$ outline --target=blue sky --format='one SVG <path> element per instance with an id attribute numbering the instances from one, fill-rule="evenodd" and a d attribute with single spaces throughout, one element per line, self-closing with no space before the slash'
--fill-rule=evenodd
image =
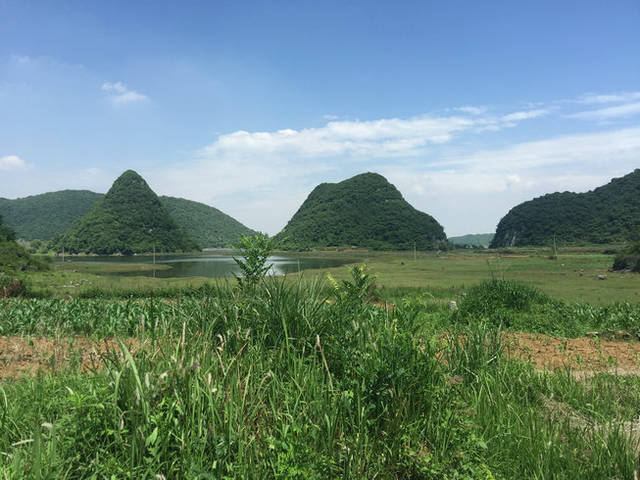
<path id="1" fill-rule="evenodd" d="M 385 175 L 415 207 L 433 215 L 450 235 L 493 231 L 500 218 L 519 202 L 556 190 L 586 191 L 640 167 L 640 3 L 636 1 L 489 1 L 405 2 L 341 1 L 186 2 L 0 1 L 0 197 L 13 198 L 67 188 L 106 191 L 119 174 L 130 167 L 143 175 L 158 194 L 174 195 L 214 205 L 251 227 L 273 234 L 280 230 L 317 183 L 338 181 L 367 170 Z"/>

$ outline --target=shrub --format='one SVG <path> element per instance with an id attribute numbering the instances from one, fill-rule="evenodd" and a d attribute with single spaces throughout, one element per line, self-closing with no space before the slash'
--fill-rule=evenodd
<path id="1" fill-rule="evenodd" d="M 0 298 L 5 298 L 25 296 L 26 294 L 26 288 L 25 284 L 22 280 L 8 275 L 0 272 Z"/>
<path id="2" fill-rule="evenodd" d="M 551 298 L 536 288 L 520 282 L 494 279 L 494 280 L 485 281 L 480 284 L 470 288 L 460 303 L 457 314 L 463 317 L 470 314 L 485 316 L 494 314 L 500 310 L 507 310 L 521 313 L 530 311 L 534 306 L 548 304 L 552 302 Z"/>
<path id="3" fill-rule="evenodd" d="M 612 269 L 616 271 L 624 271 L 626 270 L 634 272 L 640 272 L 640 242 L 636 242 L 615 257 Z"/>

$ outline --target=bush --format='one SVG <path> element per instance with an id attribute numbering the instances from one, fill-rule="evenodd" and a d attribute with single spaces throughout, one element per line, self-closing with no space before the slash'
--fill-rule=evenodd
<path id="1" fill-rule="evenodd" d="M 24 282 L 20 279 L 1 273 L 0 274 L 0 298 L 5 298 L 25 296 L 26 294 L 26 286 Z"/>
<path id="2" fill-rule="evenodd" d="M 640 272 L 640 242 L 636 242 L 615 257 L 612 269 L 616 271 L 625 271 Z"/>
<path id="3" fill-rule="evenodd" d="M 534 287 L 524 284 L 520 282 L 494 279 L 494 280 L 485 281 L 480 284 L 470 288 L 460 303 L 457 314 L 464 317 L 471 314 L 481 316 L 492 315 L 501 310 L 507 310 L 522 313 L 531 311 L 534 306 L 552 303 L 554 301 L 544 293 Z"/>
<path id="4" fill-rule="evenodd" d="M 626 255 L 618 255 L 614 260 L 612 269 L 616 271 L 625 271 L 640 272 L 640 256 L 630 255 Z"/>

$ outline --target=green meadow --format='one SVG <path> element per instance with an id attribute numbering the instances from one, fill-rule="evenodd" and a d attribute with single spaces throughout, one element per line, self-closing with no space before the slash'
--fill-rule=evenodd
<path id="1" fill-rule="evenodd" d="M 27 274 L 28 297 L 0 300 L 1 364 L 15 372 L 0 379 L 0 478 L 63 478 L 200 479 L 263 478 L 572 479 L 633 478 L 640 450 L 640 378 L 636 373 L 617 375 L 615 358 L 607 358 L 609 369 L 593 369 L 588 365 L 544 370 L 515 355 L 508 336 L 528 332 L 547 342 L 567 342 L 594 331 L 603 333 L 592 345 L 606 342 L 604 332 L 627 332 L 626 345 L 634 346 L 640 333 L 639 275 L 608 272 L 613 257 L 600 251 L 560 251 L 554 260 L 546 250 L 482 251 L 461 250 L 436 254 L 348 252 L 359 264 L 280 277 L 263 277 L 264 270 L 247 271 L 244 279 L 164 279 L 141 276 L 118 276 L 124 269 L 144 271 L 149 265 L 54 264 L 54 270 Z M 48 345 L 38 360 L 22 357 L 10 347 L 20 340 L 27 346 Z M 32 369 L 20 371 L 17 361 L 34 364 Z"/>

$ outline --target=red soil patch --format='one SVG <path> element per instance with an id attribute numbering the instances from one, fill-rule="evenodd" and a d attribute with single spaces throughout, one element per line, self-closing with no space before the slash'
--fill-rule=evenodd
<path id="1" fill-rule="evenodd" d="M 87 370 L 100 368 L 102 364 L 101 356 L 110 351 L 119 351 L 120 347 L 117 340 L 109 339 L 98 341 L 82 337 L 75 337 L 55 339 L 51 338 L 5 337 L 0 337 L 0 379 L 25 375 L 35 375 L 38 371 L 49 373 L 76 366 L 83 370 Z M 123 341 L 133 353 L 139 346 L 139 341 L 135 339 L 128 339 Z"/>
<path id="2" fill-rule="evenodd" d="M 633 340 L 607 340 L 587 337 L 568 339 L 539 334 L 520 333 L 505 333 L 505 341 L 510 356 L 531 362 L 539 369 L 552 370 L 570 367 L 575 375 L 586 375 L 597 372 L 608 372 L 623 375 L 640 375 L 640 342 Z"/>
<path id="3" fill-rule="evenodd" d="M 570 367 L 575 376 L 587 376 L 597 372 L 609 372 L 621 375 L 640 375 L 640 342 L 633 340 L 607 340 L 595 338 L 580 338 L 568 339 L 539 334 L 519 333 L 504 333 L 504 339 L 509 356 L 530 362 L 539 370 L 552 370 Z M 38 371 L 53 372 L 76 366 L 82 370 L 101 369 L 103 355 L 109 351 L 119 350 L 118 340 L 108 339 L 97 341 L 83 337 L 59 338 L 0 337 L 0 379 L 25 375 L 35 375 Z M 128 339 L 123 342 L 134 352 L 141 346 L 138 339 Z M 389 305 L 381 304 L 382 308 L 393 308 Z"/>

